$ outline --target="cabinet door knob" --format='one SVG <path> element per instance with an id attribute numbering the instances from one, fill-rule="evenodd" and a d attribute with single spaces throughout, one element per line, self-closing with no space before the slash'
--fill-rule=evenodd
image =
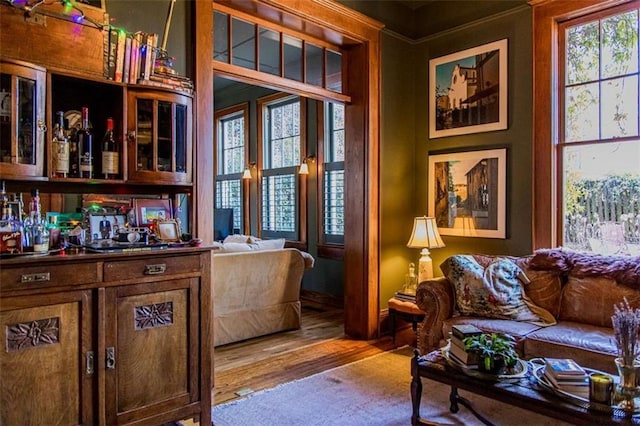
<path id="1" fill-rule="evenodd" d="M 86 368 L 85 366 L 86 375 L 88 376 L 92 376 L 94 372 L 94 355 L 93 351 L 89 351 L 85 354 Z"/>
<path id="2" fill-rule="evenodd" d="M 116 360 L 115 359 L 115 348 L 113 347 L 109 347 L 107 348 L 106 349 L 106 368 L 109 369 L 115 369 Z"/>
<path id="3" fill-rule="evenodd" d="M 21 283 L 41 282 L 45 282 L 50 280 L 50 274 L 51 273 L 47 272 L 45 273 L 41 273 L 25 274 L 21 275 Z"/>
<path id="4" fill-rule="evenodd" d="M 152 265 L 145 265 L 144 274 L 147 275 L 153 275 L 164 274 L 166 271 L 166 264 L 156 264 Z"/>

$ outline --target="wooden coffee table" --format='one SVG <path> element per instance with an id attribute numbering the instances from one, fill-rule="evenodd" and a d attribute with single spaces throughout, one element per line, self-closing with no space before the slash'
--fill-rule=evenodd
<path id="1" fill-rule="evenodd" d="M 425 378 L 451 386 L 450 399 L 450 411 L 455 414 L 459 409 L 458 404 L 465 406 L 484 424 L 491 425 L 492 423 L 475 410 L 469 401 L 458 394 L 458 389 L 460 389 L 554 418 L 575 424 L 591 424 L 595 425 L 614 424 L 631 425 L 636 424 L 640 425 L 640 414 L 627 415 L 621 410 L 616 409 L 609 412 L 591 409 L 588 402 L 570 402 L 542 388 L 530 374 L 521 379 L 504 381 L 493 381 L 468 375 L 461 370 L 450 365 L 439 350 L 430 353 L 421 357 L 416 349 L 411 365 L 412 380 L 411 384 L 412 414 L 412 425 L 431 425 L 436 424 L 421 418 L 419 412 L 423 390 L 421 378 Z M 425 393 L 425 399 L 430 396 Z"/>

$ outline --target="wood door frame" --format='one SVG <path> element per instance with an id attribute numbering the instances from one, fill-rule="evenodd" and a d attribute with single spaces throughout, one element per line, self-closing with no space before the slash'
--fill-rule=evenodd
<path id="1" fill-rule="evenodd" d="M 382 24 L 356 12 L 331 0 L 216 0 L 216 2 L 277 24 L 287 29 L 299 31 L 338 45 L 348 51 L 346 67 L 346 92 L 352 99 L 345 109 L 345 132 L 349 139 L 345 154 L 345 283 L 344 288 L 345 332 L 348 336 L 359 339 L 370 339 L 377 336 L 379 325 L 379 227 L 380 220 L 379 193 L 380 52 Z M 193 38 L 195 42 L 194 67 L 197 92 L 196 101 L 196 189 L 194 211 L 210 211 L 213 203 L 213 186 L 211 182 L 213 174 L 213 67 L 212 63 L 213 41 L 213 18 L 212 3 L 195 1 L 193 9 Z M 213 242 L 212 214 L 197 214 L 195 226 L 198 234 L 205 242 Z"/>

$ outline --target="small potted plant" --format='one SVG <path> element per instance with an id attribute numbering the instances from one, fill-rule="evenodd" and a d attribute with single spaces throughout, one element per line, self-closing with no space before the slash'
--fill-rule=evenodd
<path id="1" fill-rule="evenodd" d="M 474 336 L 468 337 L 463 340 L 464 345 L 467 352 L 475 354 L 478 358 L 478 366 L 479 370 L 494 374 L 498 374 L 503 367 L 511 368 L 515 366 L 519 358 L 518 354 L 515 349 L 516 341 L 514 337 L 508 334 L 496 333 L 484 333 Z"/>

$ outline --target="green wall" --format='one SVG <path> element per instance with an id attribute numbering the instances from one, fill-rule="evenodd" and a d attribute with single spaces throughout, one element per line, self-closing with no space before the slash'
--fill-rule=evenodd
<path id="1" fill-rule="evenodd" d="M 441 275 L 439 265 L 450 255 L 464 253 L 478 253 L 520 255 L 530 253 L 532 249 L 532 41 L 532 16 L 530 7 L 524 6 L 418 40 L 407 39 L 394 32 L 384 31 L 382 38 L 381 191 L 381 235 L 380 302 L 381 308 L 386 308 L 387 300 L 401 287 L 409 262 L 417 262 L 420 251 L 406 248 L 414 216 L 427 215 L 427 165 L 429 152 L 446 150 L 475 149 L 500 146 L 507 147 L 507 229 L 507 239 L 470 238 L 443 236 L 446 247 L 432 250 L 435 276 Z M 430 59 L 505 38 L 508 38 L 508 130 L 430 139 L 428 133 L 428 64 Z"/>

